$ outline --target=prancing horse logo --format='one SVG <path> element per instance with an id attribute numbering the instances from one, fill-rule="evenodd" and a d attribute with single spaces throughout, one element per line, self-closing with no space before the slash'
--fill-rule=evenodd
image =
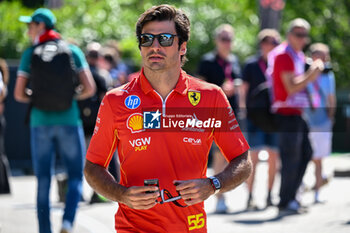
<path id="1" fill-rule="evenodd" d="M 201 93 L 198 91 L 188 91 L 188 98 L 190 102 L 193 106 L 196 106 L 200 101 L 201 97 Z"/>

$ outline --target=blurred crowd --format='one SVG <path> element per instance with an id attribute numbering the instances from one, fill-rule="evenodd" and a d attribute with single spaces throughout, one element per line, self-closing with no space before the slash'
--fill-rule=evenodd
<path id="1" fill-rule="evenodd" d="M 256 165 L 259 161 L 259 154 L 262 150 L 268 153 L 268 178 L 266 202 L 266 207 L 277 205 L 281 213 L 300 213 L 306 210 L 300 201 L 298 194 L 303 186 L 302 180 L 308 163 L 311 159 L 315 164 L 316 185 L 312 188 L 315 192 L 315 204 L 323 201 L 319 194 L 319 189 L 329 181 L 329 177 L 324 176 L 322 168 L 322 159 L 331 154 L 332 130 L 336 105 L 335 88 L 335 79 L 330 64 L 330 54 L 328 46 L 322 43 L 312 43 L 306 56 L 303 52 L 310 43 L 308 35 L 311 25 L 303 19 L 298 18 L 290 22 L 285 41 L 281 41 L 281 35 L 274 29 L 262 29 L 257 36 L 257 53 L 243 63 L 242 70 L 235 52 L 238 48 L 233 48 L 235 33 L 232 25 L 222 24 L 214 31 L 215 45 L 215 50 L 205 54 L 199 64 L 197 73 L 198 77 L 222 87 L 232 106 L 251 147 L 250 154 L 253 164 L 253 173 L 247 181 L 248 196 L 247 201 L 247 210 L 254 210 L 259 209 L 254 200 L 253 190 Z M 226 163 L 217 146 L 213 145 L 211 152 L 213 156 L 213 167 L 215 175 L 222 170 Z M 277 171 L 281 173 L 280 203 L 273 203 L 272 190 Z M 216 213 L 227 213 L 227 207 L 224 195 L 217 195 Z"/>

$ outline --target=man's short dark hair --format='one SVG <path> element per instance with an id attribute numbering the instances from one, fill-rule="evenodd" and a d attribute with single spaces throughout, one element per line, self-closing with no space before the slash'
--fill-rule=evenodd
<path id="1" fill-rule="evenodd" d="M 154 21 L 174 21 L 175 25 L 176 32 L 179 39 L 179 47 L 184 42 L 188 42 L 190 35 L 190 22 L 188 18 L 184 12 L 172 6 L 165 4 L 157 6 L 154 6 L 150 8 L 141 15 L 138 20 L 136 26 L 136 34 L 139 43 L 141 33 L 144 26 L 148 23 Z M 181 58 L 182 66 L 186 62 L 186 58 L 184 54 Z M 140 44 L 139 47 L 140 49 Z"/>

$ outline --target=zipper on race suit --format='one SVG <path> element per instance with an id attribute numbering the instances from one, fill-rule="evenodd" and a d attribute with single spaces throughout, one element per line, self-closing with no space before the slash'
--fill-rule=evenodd
<path id="1" fill-rule="evenodd" d="M 163 100 L 162 96 L 156 91 L 154 89 L 154 91 L 160 98 L 162 102 L 162 116 L 164 117 L 166 114 L 166 102 L 168 98 L 174 90 L 170 90 L 172 91 L 167 95 L 165 99 Z"/>

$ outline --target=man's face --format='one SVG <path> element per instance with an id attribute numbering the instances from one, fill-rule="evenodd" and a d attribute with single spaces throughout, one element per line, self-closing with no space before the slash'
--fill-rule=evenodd
<path id="1" fill-rule="evenodd" d="M 260 45 L 261 51 L 263 55 L 267 56 L 268 53 L 278 45 L 278 43 L 273 37 L 269 37 L 269 36 L 263 40 Z"/>
<path id="2" fill-rule="evenodd" d="M 300 51 L 304 48 L 309 41 L 308 31 L 304 28 L 300 27 L 296 27 L 290 32 L 288 38 L 290 43 L 295 50 Z"/>
<path id="3" fill-rule="evenodd" d="M 315 52 L 313 55 L 312 53 L 312 58 L 314 61 L 318 59 L 320 59 L 324 62 L 326 62 L 327 58 L 327 54 L 324 52 L 319 51 Z"/>
<path id="4" fill-rule="evenodd" d="M 233 42 L 233 37 L 232 33 L 231 33 L 227 31 L 223 31 L 217 36 L 216 41 L 216 47 L 219 53 L 222 54 L 228 55 L 231 51 Z"/>
<path id="5" fill-rule="evenodd" d="M 37 36 L 38 36 L 42 33 L 43 29 L 46 26 L 42 23 L 38 23 L 32 22 L 27 24 L 28 25 L 28 29 L 27 33 L 32 42 L 34 42 Z"/>
<path id="6" fill-rule="evenodd" d="M 157 38 L 154 38 L 152 45 L 149 47 L 140 47 L 141 57 L 142 55 L 143 64 L 145 69 L 149 69 L 153 71 L 158 71 L 165 70 L 176 67 L 181 67 L 181 56 L 186 54 L 186 42 L 182 43 L 179 49 L 179 40 L 178 36 L 174 36 L 174 40 L 172 45 L 168 47 L 162 47 L 159 42 Z M 163 33 L 167 33 L 177 35 L 175 27 L 175 23 L 172 21 L 153 21 L 144 25 L 142 30 L 142 34 L 145 33 L 156 35 Z"/>

